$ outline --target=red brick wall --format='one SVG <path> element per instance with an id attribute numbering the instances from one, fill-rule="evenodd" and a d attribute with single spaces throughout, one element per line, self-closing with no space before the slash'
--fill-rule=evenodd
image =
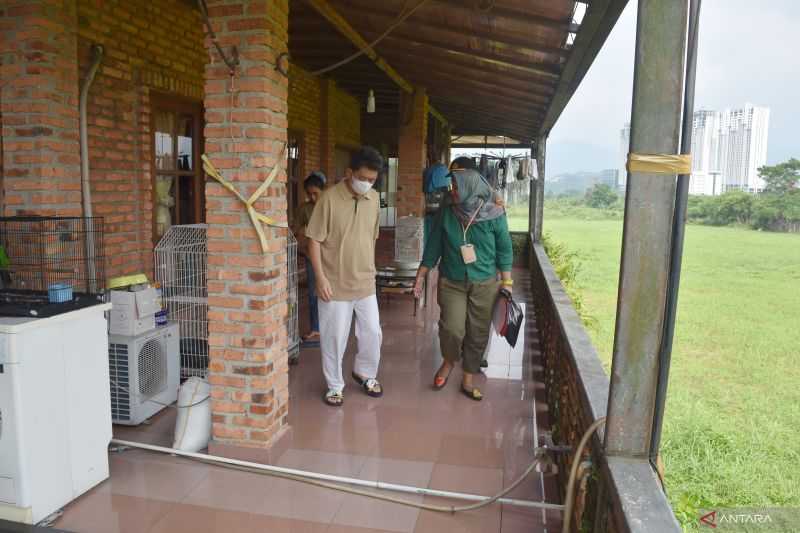
<path id="1" fill-rule="evenodd" d="M 336 176 L 336 166 L 335 151 L 336 147 L 356 148 L 361 144 L 361 118 L 359 101 L 351 95 L 337 88 L 335 82 L 329 79 L 321 80 L 322 111 L 320 140 L 321 164 L 330 184 L 342 176 Z"/>
<path id="2" fill-rule="evenodd" d="M 77 15 L 73 3 L 41 0 L 6 0 L 0 7 L 0 46 L 2 66 L 0 84 L 0 108 L 2 120 L 3 215 L 12 215 L 25 211 L 46 214 L 81 215 L 81 207 L 78 117 L 78 71 L 75 59 L 76 51 L 75 25 Z"/>
<path id="3" fill-rule="evenodd" d="M 361 105 L 358 99 L 336 86 L 334 80 L 311 76 L 309 72 L 293 64 L 290 70 L 289 103 L 289 111 L 288 115 L 289 129 L 301 133 L 304 143 L 301 167 L 301 179 L 314 170 L 322 170 L 332 183 L 336 179 L 334 153 L 336 146 L 357 147 L 361 142 Z"/>
<path id="4" fill-rule="evenodd" d="M 424 215 L 424 197 L 422 189 L 422 173 L 425 167 L 427 146 L 426 145 L 428 113 L 428 98 L 424 90 L 419 89 L 412 95 L 402 95 L 405 101 L 402 107 L 409 106 L 407 114 L 408 123 L 404 124 L 403 112 L 401 109 L 401 120 L 398 153 L 399 162 L 397 204 L 397 217 L 413 215 L 420 217 Z"/>
<path id="5" fill-rule="evenodd" d="M 90 92 L 88 109 L 91 182 L 94 214 L 105 219 L 108 277 L 144 271 L 151 274 L 153 267 L 153 196 L 151 165 L 152 150 L 151 113 L 151 95 L 155 92 L 201 101 L 203 96 L 203 71 L 207 56 L 203 46 L 204 29 L 199 12 L 182 0 L 167 0 L 148 2 L 78 0 L 79 39 L 78 58 L 81 73 L 86 72 L 91 61 L 90 46 L 94 43 L 104 46 L 105 54 Z"/>
<path id="6" fill-rule="evenodd" d="M 262 253 L 257 235 L 242 203 L 215 181 L 207 181 L 206 217 L 209 224 L 208 265 L 210 376 L 212 387 L 213 442 L 209 449 L 214 453 L 233 454 L 232 448 L 269 448 L 287 427 L 288 399 L 286 229 L 265 228 L 270 251 Z M 233 110 L 229 99 L 216 97 L 208 88 L 221 86 L 228 82 L 228 72 L 207 40 L 214 61 L 206 66 L 206 154 L 227 179 L 246 197 L 259 187 L 275 164 L 286 166 L 280 150 L 287 137 L 288 80 L 272 67 L 278 54 L 286 51 L 288 39 L 288 0 L 252 0 L 234 3 L 224 0 L 209 1 L 214 26 L 222 43 L 237 46 L 241 63 L 237 70 L 236 84 L 240 91 Z M 262 213 L 285 221 L 287 207 L 284 171 L 254 207 Z M 236 127 L 232 143 L 228 134 L 232 125 Z"/>
<path id="7" fill-rule="evenodd" d="M 313 171 L 321 168 L 321 154 L 320 147 L 322 103 L 320 78 L 311 76 L 308 72 L 297 66 L 292 65 L 290 71 L 289 102 L 288 115 L 289 129 L 301 133 L 303 140 L 303 151 L 301 155 L 300 178 L 303 179 Z"/>
<path id="8" fill-rule="evenodd" d="M 330 114 L 333 127 L 335 144 L 354 147 L 360 145 L 361 141 L 361 103 L 357 98 L 343 90 L 336 87 L 331 96 L 328 111 Z"/>

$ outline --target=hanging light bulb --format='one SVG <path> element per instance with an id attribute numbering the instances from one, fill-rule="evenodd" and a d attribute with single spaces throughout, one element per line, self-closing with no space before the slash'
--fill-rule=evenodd
<path id="1" fill-rule="evenodd" d="M 369 91 L 367 102 L 367 113 L 370 114 L 374 113 L 376 105 L 375 100 L 374 92 L 371 88 Z"/>

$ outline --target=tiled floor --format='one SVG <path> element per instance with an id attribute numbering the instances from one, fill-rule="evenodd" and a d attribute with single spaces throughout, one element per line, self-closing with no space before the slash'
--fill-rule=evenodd
<path id="1" fill-rule="evenodd" d="M 430 383 L 440 360 L 437 343 L 435 304 L 414 319 L 409 301 L 397 298 L 381 304 L 384 344 L 380 377 L 387 391 L 382 399 L 369 399 L 354 386 L 346 389 L 343 409 L 327 408 L 320 399 L 324 389 L 318 349 L 303 350 L 299 365 L 291 369 L 290 422 L 294 430 L 290 447 L 276 463 L 282 466 L 346 476 L 446 490 L 491 495 L 512 482 L 533 459 L 534 423 L 538 422 L 537 434 L 546 429 L 543 390 L 536 382 L 536 332 L 532 322 L 527 328 L 524 350 L 493 349 L 490 359 L 491 367 L 479 381 L 486 399 L 478 404 L 460 395 L 458 370 L 444 391 L 432 391 Z M 111 454 L 111 478 L 66 508 L 56 527 L 77 532 L 230 533 L 259 532 L 358 533 L 381 532 L 532 532 L 560 530 L 560 513 L 495 505 L 473 512 L 453 515 L 430 512 L 315 487 L 296 482 L 205 465 L 180 458 L 134 450 Z M 115 436 L 126 440 L 171 445 L 175 411 L 169 409 L 138 428 L 115 427 Z M 553 478 L 536 472 L 510 495 L 517 498 L 557 501 Z M 527 288 L 520 274 L 517 287 L 518 299 L 525 300 Z M 442 500 L 400 494 L 405 498 L 441 504 Z M 350 374 L 351 357 L 347 358 L 346 376 Z"/>

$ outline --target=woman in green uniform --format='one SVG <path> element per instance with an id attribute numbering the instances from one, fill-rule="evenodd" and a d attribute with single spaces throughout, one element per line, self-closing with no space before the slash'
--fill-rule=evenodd
<path id="1" fill-rule="evenodd" d="M 489 339 L 493 307 L 500 287 L 511 290 L 512 284 L 511 271 L 513 260 L 512 244 L 504 209 L 495 203 L 493 190 L 481 175 L 472 168 L 452 172 L 451 205 L 442 208 L 432 228 L 416 278 L 415 293 L 421 295 L 426 274 L 439 263 L 438 301 L 440 309 L 439 334 L 441 351 L 444 361 L 434 377 L 434 388 L 443 389 L 455 364 L 461 359 L 463 372 L 461 390 L 469 398 L 480 402 L 483 393 L 473 384 L 473 376 L 480 372 L 480 363 Z M 497 280 L 498 271 L 502 281 Z"/>

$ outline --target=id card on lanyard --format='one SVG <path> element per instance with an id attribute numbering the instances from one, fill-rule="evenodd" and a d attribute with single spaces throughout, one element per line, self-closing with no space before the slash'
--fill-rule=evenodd
<path id="1" fill-rule="evenodd" d="M 484 202 L 482 201 L 470 219 L 466 227 L 464 227 L 463 234 L 463 243 L 460 248 L 463 261 L 467 265 L 477 262 L 477 255 L 474 246 L 471 244 L 467 243 L 467 233 L 473 222 L 483 206 Z"/>

